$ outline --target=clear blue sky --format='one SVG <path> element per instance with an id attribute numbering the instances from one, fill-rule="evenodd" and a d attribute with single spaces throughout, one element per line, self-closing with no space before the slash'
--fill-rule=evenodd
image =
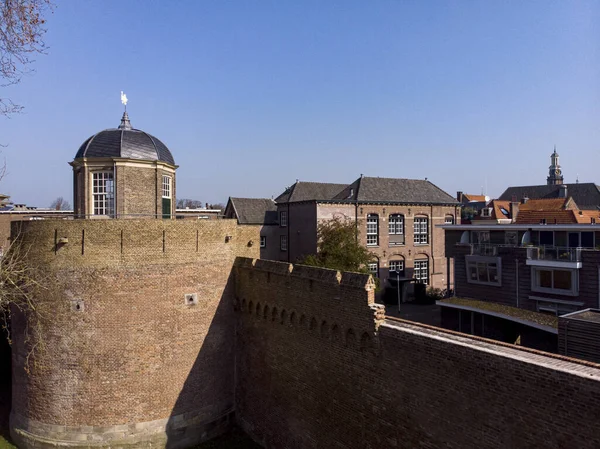
<path id="1" fill-rule="evenodd" d="M 129 97 L 128 110 L 133 126 L 154 134 L 168 145 L 178 165 L 178 196 L 214 202 L 233 196 L 271 197 L 297 180 L 349 183 L 360 176 L 427 178 L 454 196 L 457 190 L 478 194 L 487 181 L 487 193 L 496 197 L 509 185 L 544 184 L 554 143 L 558 148 L 566 182 L 600 182 L 600 1 L 355 1 L 293 0 L 229 1 L 60 1 L 48 24 L 48 55 L 37 58 L 36 73 L 14 88 L 3 88 L 1 93 L 26 106 L 24 114 L 0 120 L 0 143 L 9 144 L 3 151 L 9 169 L 0 186 L 15 201 L 45 207 L 57 196 L 72 197 L 71 161 L 82 141 L 97 131 L 118 125 L 123 110 L 118 95 L 123 89 Z"/>

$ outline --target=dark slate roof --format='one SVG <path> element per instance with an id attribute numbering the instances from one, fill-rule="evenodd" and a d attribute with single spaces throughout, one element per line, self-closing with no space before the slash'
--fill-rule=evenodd
<path id="1" fill-rule="evenodd" d="M 274 201 L 272 199 L 264 198 L 236 198 L 230 197 L 230 201 L 233 206 L 239 224 L 257 224 L 270 225 L 278 223 L 277 208 Z"/>
<path id="2" fill-rule="evenodd" d="M 297 182 L 276 199 L 277 203 L 308 201 L 360 202 L 365 203 L 415 203 L 438 204 L 459 204 L 454 197 L 448 194 L 427 180 L 362 177 L 350 184 L 335 184 L 304 182 Z"/>
<path id="3" fill-rule="evenodd" d="M 274 200 L 278 203 L 295 202 L 318 200 L 330 200 L 348 186 L 345 184 L 322 183 L 316 182 L 302 182 L 298 181 Z"/>
<path id="4" fill-rule="evenodd" d="M 533 186 L 519 186 L 507 188 L 504 193 L 500 196 L 500 200 L 510 201 L 514 198 L 519 202 L 524 196 L 533 199 L 558 198 L 561 186 L 557 185 L 537 185 Z M 567 196 L 572 197 L 580 209 L 598 209 L 600 206 L 600 187 L 594 183 L 578 183 L 567 185 Z"/>
<path id="5" fill-rule="evenodd" d="M 174 158 L 168 148 L 157 138 L 143 131 L 131 128 L 128 118 L 125 113 L 119 128 L 104 130 L 88 138 L 81 146 L 76 154 L 75 159 L 86 157 L 87 158 L 124 158 L 157 161 L 161 161 L 175 166 Z"/>
<path id="6" fill-rule="evenodd" d="M 355 198 L 360 202 L 379 202 L 402 203 L 452 204 L 458 204 L 455 198 L 448 194 L 428 180 L 393 178 L 386 178 L 364 177 L 356 180 L 357 187 L 354 191 Z"/>

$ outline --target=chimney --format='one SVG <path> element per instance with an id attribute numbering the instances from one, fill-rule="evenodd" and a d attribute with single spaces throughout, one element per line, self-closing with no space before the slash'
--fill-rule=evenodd
<path id="1" fill-rule="evenodd" d="M 461 203 L 463 202 L 463 192 L 461 191 L 457 191 L 457 201 Z"/>
<path id="2" fill-rule="evenodd" d="M 568 186 L 563 184 L 559 186 L 559 198 L 567 198 L 568 191 L 567 187 Z"/>
<path id="3" fill-rule="evenodd" d="M 518 215 L 520 202 L 519 204 L 518 200 L 517 202 L 515 197 L 513 197 L 513 201 L 510 204 L 510 211 L 509 209 L 510 214 L 510 218 L 511 218 L 513 223 L 515 223 Z"/>

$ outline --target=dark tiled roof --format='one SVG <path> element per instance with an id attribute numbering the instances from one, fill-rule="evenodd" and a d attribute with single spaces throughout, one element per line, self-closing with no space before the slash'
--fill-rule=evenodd
<path id="1" fill-rule="evenodd" d="M 168 148 L 157 138 L 143 131 L 122 126 L 117 129 L 107 129 L 96 134 L 87 139 L 81 146 L 76 154 L 75 159 L 86 157 L 91 158 L 99 157 L 118 158 L 126 158 L 144 160 L 161 161 L 175 166 L 174 158 Z"/>
<path id="2" fill-rule="evenodd" d="M 294 202 L 317 200 L 331 200 L 344 189 L 347 187 L 347 184 L 340 184 L 298 181 L 286 190 L 274 200 L 279 203 Z"/>
<path id="3" fill-rule="evenodd" d="M 361 177 L 349 185 L 307 182 L 297 182 L 276 199 L 277 203 L 295 202 L 316 200 L 325 201 L 376 203 L 416 203 L 439 204 L 459 204 L 454 198 L 427 180 Z"/>
<path id="4" fill-rule="evenodd" d="M 426 180 L 391 178 L 384 178 L 365 177 L 357 179 L 356 183 L 358 187 L 353 193 L 359 202 L 377 202 L 412 203 L 445 204 L 458 204 L 455 198 L 451 196 L 430 182 Z"/>
<path id="5" fill-rule="evenodd" d="M 560 185 L 537 185 L 535 186 L 523 186 L 509 187 L 498 199 L 510 201 L 514 198 L 519 201 L 526 196 L 531 199 L 559 198 Z M 572 197 L 577 205 L 582 209 L 597 209 L 600 205 L 600 187 L 593 183 L 578 183 L 567 185 L 567 195 Z"/>
<path id="6" fill-rule="evenodd" d="M 238 220 L 238 223 L 243 224 L 260 224 L 269 225 L 278 223 L 277 208 L 273 200 L 266 198 L 231 198 L 229 199 L 232 204 Z"/>

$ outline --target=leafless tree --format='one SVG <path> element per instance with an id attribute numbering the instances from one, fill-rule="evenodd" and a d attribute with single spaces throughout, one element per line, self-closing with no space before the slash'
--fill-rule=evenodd
<path id="1" fill-rule="evenodd" d="M 71 210 L 71 204 L 61 196 L 57 198 L 51 203 L 50 208 L 56 210 L 62 211 L 67 210 Z"/>
<path id="2" fill-rule="evenodd" d="M 52 308 L 49 301 L 45 300 L 45 293 L 51 280 L 43 271 L 32 265 L 27 256 L 30 248 L 23 245 L 18 237 L 12 239 L 10 244 L 6 247 L 0 247 L 0 326 L 11 344 L 10 324 L 11 318 L 14 314 L 24 314 L 27 324 L 23 330 L 24 343 L 30 347 L 25 362 L 25 369 L 29 372 L 36 363 L 35 355 L 43 353 L 45 349 L 44 328 L 45 324 L 52 316 Z"/>
<path id="3" fill-rule="evenodd" d="M 54 5 L 51 0 L 0 0 L 0 86 L 4 87 L 19 83 L 23 75 L 32 71 L 31 65 L 35 62 L 34 55 L 45 53 L 47 48 L 43 39 L 46 30 L 45 25 L 46 21 L 44 17 L 47 12 L 52 12 Z M 9 116 L 22 110 L 22 106 L 15 104 L 12 100 L 0 96 L 0 115 Z"/>
<path id="4" fill-rule="evenodd" d="M 202 208 L 202 202 L 198 200 L 186 199 L 178 199 L 177 202 L 176 207 L 179 209 L 183 209 L 188 208 L 193 209 Z"/>

